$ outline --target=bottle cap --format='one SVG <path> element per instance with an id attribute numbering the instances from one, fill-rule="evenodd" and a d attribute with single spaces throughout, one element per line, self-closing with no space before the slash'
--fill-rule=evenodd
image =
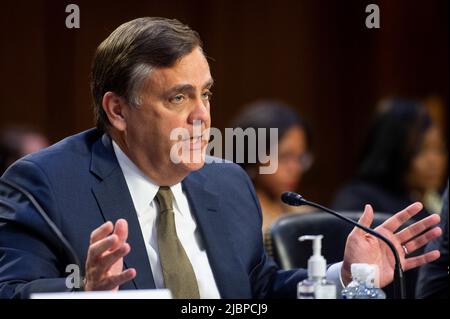
<path id="1" fill-rule="evenodd" d="M 379 288 L 379 271 L 378 266 L 374 264 L 359 263 L 355 263 L 351 265 L 351 272 L 353 280 L 364 282 L 366 286 L 370 288 L 374 287 Z"/>

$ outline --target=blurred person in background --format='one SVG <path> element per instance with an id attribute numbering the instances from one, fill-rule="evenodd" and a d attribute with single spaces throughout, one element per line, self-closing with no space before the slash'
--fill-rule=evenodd
<path id="1" fill-rule="evenodd" d="M 13 163 L 20 158 L 24 156 L 35 152 L 48 146 L 49 146 L 49 141 L 39 130 L 26 126 L 12 125 L 0 130 L 0 177 L 6 169 Z"/>
<path id="2" fill-rule="evenodd" d="M 431 213 L 439 213 L 442 202 L 442 193 L 446 175 L 448 154 L 439 125 L 435 123 L 424 105 L 417 101 L 401 99 L 390 99 L 381 102 L 378 107 L 361 155 L 361 159 L 355 176 L 352 181 L 337 192 L 334 200 L 333 207 L 339 210 L 356 210 L 366 203 L 371 203 L 375 211 L 392 213 L 404 206 L 416 201 L 421 201 L 424 205 L 423 211 L 414 217 L 420 219 L 427 216 Z"/>
<path id="3" fill-rule="evenodd" d="M 280 217 L 286 213 L 295 212 L 299 213 L 312 210 L 305 207 L 294 207 L 284 204 L 280 197 L 284 191 L 296 191 L 303 173 L 311 167 L 313 160 L 311 153 L 311 132 L 309 126 L 296 112 L 292 107 L 281 102 L 268 100 L 255 102 L 245 107 L 243 112 L 239 114 L 233 122 L 233 128 L 254 128 L 257 134 L 257 146 L 259 141 L 258 128 L 266 128 L 266 150 L 271 150 L 269 128 L 278 128 L 278 157 L 270 157 L 279 162 L 276 172 L 272 174 L 260 174 L 259 169 L 261 165 L 270 165 L 259 163 L 248 163 L 248 154 L 246 154 L 244 163 L 239 163 L 244 169 L 253 181 L 263 214 L 263 230 L 265 231 Z M 244 151 L 248 152 L 250 148 L 246 147 Z"/>

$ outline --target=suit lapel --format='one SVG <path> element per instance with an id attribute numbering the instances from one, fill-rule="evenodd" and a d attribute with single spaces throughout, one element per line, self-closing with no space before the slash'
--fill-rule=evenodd
<path id="1" fill-rule="evenodd" d="M 196 219 L 207 253 L 208 257 L 220 294 L 222 298 L 249 298 L 249 292 L 242 283 L 248 280 L 237 257 L 237 253 L 233 248 L 233 244 L 230 240 L 232 237 L 228 228 L 227 213 L 220 210 L 220 196 L 209 191 L 203 186 L 206 181 L 205 177 L 199 172 L 193 172 L 181 183 L 187 195 L 190 207 Z M 115 221 L 120 218 L 127 219 L 130 231 L 128 241 L 132 249 L 130 253 L 125 257 L 124 261 L 127 268 L 136 268 L 137 276 L 133 281 L 135 288 L 140 289 L 150 289 L 155 288 L 154 281 L 138 219 L 125 179 L 115 156 L 110 138 L 105 135 L 93 145 L 91 165 L 91 172 L 99 178 L 100 182 L 91 188 L 105 220 Z"/>
<path id="2" fill-rule="evenodd" d="M 114 222 L 120 218 L 126 219 L 128 223 L 130 232 L 127 240 L 131 247 L 130 253 L 124 258 L 124 262 L 127 268 L 135 268 L 137 272 L 137 277 L 132 281 L 137 289 L 150 289 L 155 288 L 154 281 L 139 223 L 135 209 L 125 179 L 115 156 L 110 138 L 106 135 L 93 146 L 92 154 L 91 171 L 102 180 L 92 188 L 93 193 L 98 203 L 105 221 L 110 221 Z"/>
<path id="3" fill-rule="evenodd" d="M 204 186 L 206 181 L 200 172 L 192 172 L 183 182 L 183 188 L 187 195 L 190 207 L 196 219 L 207 253 L 208 258 L 220 293 L 222 298 L 249 298 L 249 293 L 241 283 L 248 281 L 248 277 L 243 276 L 243 272 L 232 243 L 230 240 L 231 236 L 230 231 L 227 227 L 228 224 L 226 212 L 220 210 L 220 199 L 219 195 L 206 190 Z"/>

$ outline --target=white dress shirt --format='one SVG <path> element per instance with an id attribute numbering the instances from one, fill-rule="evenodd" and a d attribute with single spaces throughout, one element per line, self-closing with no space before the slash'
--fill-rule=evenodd
<path id="1" fill-rule="evenodd" d="M 113 148 L 129 189 L 138 218 L 145 244 L 156 288 L 164 288 L 163 276 L 159 258 L 156 229 L 157 207 L 155 199 L 159 186 L 152 182 L 126 155 L 113 140 Z M 187 198 L 182 189 L 181 182 L 170 187 L 174 196 L 174 213 L 177 235 L 191 263 L 195 273 L 201 298 L 218 299 L 220 296 L 205 249 L 202 242 L 197 226 L 196 222 L 191 212 Z M 342 281 L 340 276 L 342 263 L 337 263 L 328 268 L 327 273 L 327 279 L 336 284 L 338 297 L 343 286 Z"/>
<path id="2" fill-rule="evenodd" d="M 164 284 L 157 243 L 156 225 L 156 221 L 158 210 L 155 200 L 159 187 L 148 178 L 142 172 L 124 153 L 117 144 L 113 140 L 113 146 L 116 156 L 125 178 L 137 215 L 144 240 L 156 288 L 164 288 Z M 191 212 L 187 198 L 182 189 L 181 182 L 170 187 L 175 199 L 174 206 L 174 215 L 177 235 L 191 263 L 195 273 L 201 298 L 218 299 L 220 296 L 205 249 L 202 243 L 196 222 Z"/>

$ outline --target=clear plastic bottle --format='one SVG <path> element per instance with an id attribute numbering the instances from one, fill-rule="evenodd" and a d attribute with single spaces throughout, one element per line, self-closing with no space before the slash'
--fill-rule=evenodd
<path id="1" fill-rule="evenodd" d="M 351 267 L 351 272 L 352 280 L 341 292 L 342 298 L 345 299 L 355 299 L 356 294 L 357 295 L 360 288 L 364 286 L 361 280 L 361 265 L 366 265 L 364 264 L 352 264 Z"/>
<path id="2" fill-rule="evenodd" d="M 356 263 L 351 266 L 352 281 L 347 287 L 342 290 L 341 294 L 344 299 L 386 299 L 386 295 L 380 287 L 379 289 L 379 274 L 377 265 L 361 264 Z"/>
<path id="3" fill-rule="evenodd" d="M 321 243 L 322 235 L 314 236 L 303 236 L 299 238 L 300 241 L 309 240 L 313 240 L 313 254 L 308 261 L 308 278 L 300 282 L 297 287 L 297 299 L 336 299 L 336 287 L 333 283 L 326 281 L 326 262 L 324 258 L 321 254 Z"/>

